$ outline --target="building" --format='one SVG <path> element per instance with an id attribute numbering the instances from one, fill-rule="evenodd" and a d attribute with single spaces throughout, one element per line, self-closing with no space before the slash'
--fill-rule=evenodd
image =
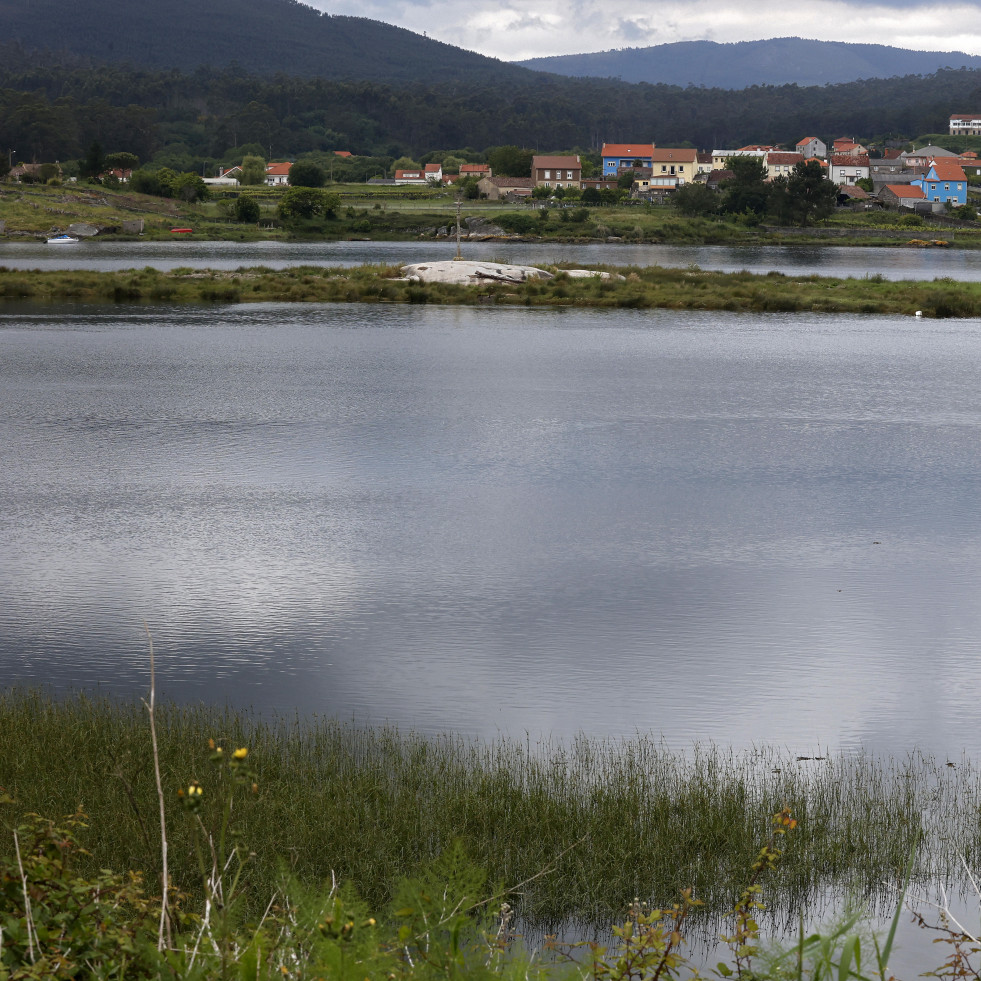
<path id="1" fill-rule="evenodd" d="M 922 189 L 918 186 L 901 184 L 886 184 L 878 192 L 878 198 L 883 204 L 895 207 L 915 208 L 923 205 L 926 201 L 926 197 Z"/>
<path id="2" fill-rule="evenodd" d="M 270 186 L 284 186 L 288 185 L 289 172 L 292 165 L 292 162 L 277 162 L 267 164 L 266 169 L 265 183 Z"/>
<path id="3" fill-rule="evenodd" d="M 493 201 L 506 200 L 512 200 L 523 197 L 530 197 L 532 189 L 532 181 L 530 177 L 525 178 L 511 177 L 482 177 L 478 182 L 478 189 L 482 197 Z"/>
<path id="4" fill-rule="evenodd" d="M 582 171 L 580 157 L 576 155 L 535 155 L 532 162 L 532 181 L 534 186 L 555 187 L 580 187 Z"/>
<path id="5" fill-rule="evenodd" d="M 940 158 L 932 162 L 927 172 L 923 177 L 913 181 L 911 186 L 917 186 L 921 188 L 927 200 L 953 206 L 963 205 L 967 203 L 967 179 L 962 167 L 956 162 Z"/>
<path id="6" fill-rule="evenodd" d="M 473 164 L 471 163 L 461 164 L 459 174 L 460 178 L 477 177 L 475 178 L 492 177 L 492 171 L 489 165 L 482 163 Z"/>
<path id="7" fill-rule="evenodd" d="M 602 172 L 605 178 L 616 177 L 624 170 L 651 167 L 654 144 L 610 144 L 604 143 L 601 151 L 602 163 Z"/>
<path id="8" fill-rule="evenodd" d="M 427 184 L 427 178 L 424 169 L 403 169 L 395 171 L 394 178 L 395 183 L 399 185 L 423 185 Z"/>
<path id="9" fill-rule="evenodd" d="M 869 179 L 870 173 L 869 158 L 867 154 L 833 154 L 830 161 L 830 172 L 829 177 L 835 184 L 855 184 L 858 179 Z"/>
<path id="10" fill-rule="evenodd" d="M 806 137 L 797 142 L 796 149 L 806 160 L 815 157 L 823 158 L 827 157 L 827 145 L 817 137 Z"/>
<path id="11" fill-rule="evenodd" d="M 652 153 L 651 164 L 651 181 L 653 186 L 680 186 L 693 180 L 699 171 L 698 155 L 696 150 L 679 148 L 655 148 Z"/>
<path id="12" fill-rule="evenodd" d="M 712 170 L 721 170 L 728 169 L 728 165 L 730 158 L 737 156 L 744 156 L 753 157 L 759 160 L 761 164 L 765 165 L 766 151 L 756 150 L 712 150 Z"/>
<path id="13" fill-rule="evenodd" d="M 431 163 L 424 166 L 424 175 L 427 183 L 442 183 L 443 177 L 441 163 Z"/>
<path id="14" fill-rule="evenodd" d="M 959 114 L 951 115 L 949 119 L 949 135 L 969 135 L 974 136 L 981 135 L 981 113 L 976 113 L 972 114 Z"/>
<path id="15" fill-rule="evenodd" d="M 804 157 L 800 152 L 770 151 L 766 156 L 767 179 L 771 179 L 782 176 L 789 177 L 796 165 L 804 162 Z"/>

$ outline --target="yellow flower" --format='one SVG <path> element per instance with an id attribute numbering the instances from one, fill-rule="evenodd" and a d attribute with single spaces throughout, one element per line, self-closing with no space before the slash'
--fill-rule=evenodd
<path id="1" fill-rule="evenodd" d="M 201 796 L 203 792 L 202 788 L 199 783 L 193 782 L 188 788 L 187 792 L 189 797 Z"/>
<path id="2" fill-rule="evenodd" d="M 248 748 L 242 747 L 235 750 L 233 754 L 233 757 L 238 760 L 244 759 L 248 754 Z"/>

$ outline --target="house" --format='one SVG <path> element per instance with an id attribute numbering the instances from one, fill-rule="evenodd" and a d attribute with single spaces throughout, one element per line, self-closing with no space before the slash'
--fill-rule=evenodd
<path id="1" fill-rule="evenodd" d="M 949 135 L 970 135 L 974 136 L 981 135 L 981 113 L 975 113 L 971 114 L 955 114 L 950 116 L 949 121 Z"/>
<path id="2" fill-rule="evenodd" d="M 423 185 L 427 184 L 427 178 L 424 169 L 404 169 L 395 171 L 394 178 L 395 183 L 399 185 Z"/>
<path id="3" fill-rule="evenodd" d="M 766 156 L 767 179 L 771 179 L 778 177 L 789 177 L 797 163 L 803 163 L 805 159 L 801 153 L 780 151 L 770 151 Z"/>
<path id="4" fill-rule="evenodd" d="M 712 154 L 707 152 L 699 152 L 697 155 L 697 175 L 707 175 L 711 173 L 713 168 Z"/>
<path id="5" fill-rule="evenodd" d="M 712 150 L 712 168 L 720 170 L 728 168 L 728 162 L 731 157 L 738 156 L 748 156 L 757 158 L 761 163 L 765 165 L 766 151 L 758 150 Z"/>
<path id="6" fill-rule="evenodd" d="M 340 150 L 333 151 L 334 155 L 343 158 L 349 158 L 353 156 L 353 155 L 350 151 Z"/>
<path id="7" fill-rule="evenodd" d="M 680 186 L 693 180 L 698 172 L 698 155 L 695 149 L 669 148 L 659 148 L 655 147 L 652 152 L 651 165 L 652 174 L 651 178 L 652 186 Z"/>
<path id="8" fill-rule="evenodd" d="M 284 186 L 288 185 L 289 171 L 292 165 L 292 162 L 278 162 L 267 164 L 265 182 L 269 186 Z"/>
<path id="9" fill-rule="evenodd" d="M 913 181 L 911 186 L 917 186 L 922 189 L 927 200 L 955 206 L 967 204 L 967 178 L 962 167 L 956 162 L 939 158 L 932 162 L 925 176 Z"/>
<path id="10" fill-rule="evenodd" d="M 427 183 L 442 183 L 443 177 L 441 163 L 431 163 L 424 166 L 424 175 Z"/>
<path id="11" fill-rule="evenodd" d="M 478 189 L 482 197 L 494 201 L 530 196 L 533 184 L 530 177 L 525 178 L 515 177 L 482 177 L 478 182 Z"/>
<path id="12" fill-rule="evenodd" d="M 870 175 L 869 158 L 867 154 L 831 154 L 829 179 L 838 185 L 847 184 L 854 185 L 858 179 L 868 179 Z"/>
<path id="13" fill-rule="evenodd" d="M 624 170 L 640 168 L 651 168 L 654 143 L 628 144 L 610 144 L 604 143 L 601 150 L 601 155 L 603 164 L 602 171 L 604 177 L 616 177 Z"/>
<path id="14" fill-rule="evenodd" d="M 933 160 L 942 157 L 954 158 L 958 155 L 951 151 L 935 145 L 928 145 L 920 149 L 901 153 L 901 158 L 907 168 L 925 170 Z"/>
<path id="15" fill-rule="evenodd" d="M 832 145 L 832 155 L 846 155 L 851 156 L 868 155 L 868 148 L 856 142 L 850 137 L 842 137 L 834 141 Z"/>
<path id="16" fill-rule="evenodd" d="M 825 158 L 827 155 L 827 145 L 817 137 L 806 137 L 796 143 L 796 150 L 806 159 L 817 157 Z"/>
<path id="17" fill-rule="evenodd" d="M 132 168 L 115 168 L 104 171 L 99 174 L 99 179 L 114 178 L 121 183 L 128 183 L 132 175 Z"/>
<path id="18" fill-rule="evenodd" d="M 474 177 L 479 178 L 492 176 L 492 170 L 490 166 L 484 163 L 467 163 L 461 165 L 459 173 L 461 178 Z"/>
<path id="19" fill-rule="evenodd" d="M 889 184 L 882 187 L 878 192 L 878 198 L 883 204 L 894 207 L 916 208 L 918 205 L 922 206 L 926 201 L 926 197 L 922 189 L 918 186 L 901 184 Z"/>
<path id="20" fill-rule="evenodd" d="M 738 148 L 737 153 L 768 153 L 777 149 L 774 145 L 763 145 L 755 144 Z"/>
<path id="21" fill-rule="evenodd" d="M 555 187 L 580 187 L 582 169 L 579 155 L 534 155 L 532 162 L 532 180 L 534 186 Z"/>
<path id="22" fill-rule="evenodd" d="M 614 179 L 594 178 L 584 178 L 581 182 L 581 189 L 584 190 L 591 188 L 600 191 L 607 189 L 613 191 L 619 190 L 618 180 Z"/>

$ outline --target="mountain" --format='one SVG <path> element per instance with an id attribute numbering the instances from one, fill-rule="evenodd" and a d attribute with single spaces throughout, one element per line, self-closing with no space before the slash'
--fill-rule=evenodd
<path id="1" fill-rule="evenodd" d="M 593 53 L 530 59 L 515 63 L 527 68 L 569 76 L 615 78 L 625 81 L 740 89 L 755 85 L 797 84 L 803 86 L 825 85 L 866 79 L 929 74 L 946 67 L 981 68 L 981 57 L 958 52 L 935 52 L 915 51 L 881 45 L 817 41 L 792 37 L 746 42 L 724 43 L 701 41 L 669 43 L 645 48 L 629 48 Z"/>
<path id="2" fill-rule="evenodd" d="M 82 60 L 95 63 L 122 63 L 141 68 L 191 71 L 199 67 L 222 68 L 231 66 L 253 74 L 274 74 L 394 83 L 431 79 L 445 85 L 464 80 L 497 84 L 532 77 L 526 69 L 445 44 L 401 28 L 363 18 L 328 15 L 294 0 L 27 0 L 0 0 L 0 39 L 28 51 L 56 52 L 66 64 Z"/>

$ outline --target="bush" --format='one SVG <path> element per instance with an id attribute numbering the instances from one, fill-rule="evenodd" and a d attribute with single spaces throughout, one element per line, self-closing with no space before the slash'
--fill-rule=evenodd
<path id="1" fill-rule="evenodd" d="M 235 220 L 239 222 L 254 224 L 258 222 L 260 217 L 260 207 L 258 201 L 253 197 L 246 195 L 242 195 L 235 201 L 234 212 Z"/>
<path id="2" fill-rule="evenodd" d="M 528 234 L 534 232 L 536 228 L 536 220 L 531 214 L 525 213 L 508 213 L 497 216 L 496 223 L 507 232 L 518 234 Z"/>

